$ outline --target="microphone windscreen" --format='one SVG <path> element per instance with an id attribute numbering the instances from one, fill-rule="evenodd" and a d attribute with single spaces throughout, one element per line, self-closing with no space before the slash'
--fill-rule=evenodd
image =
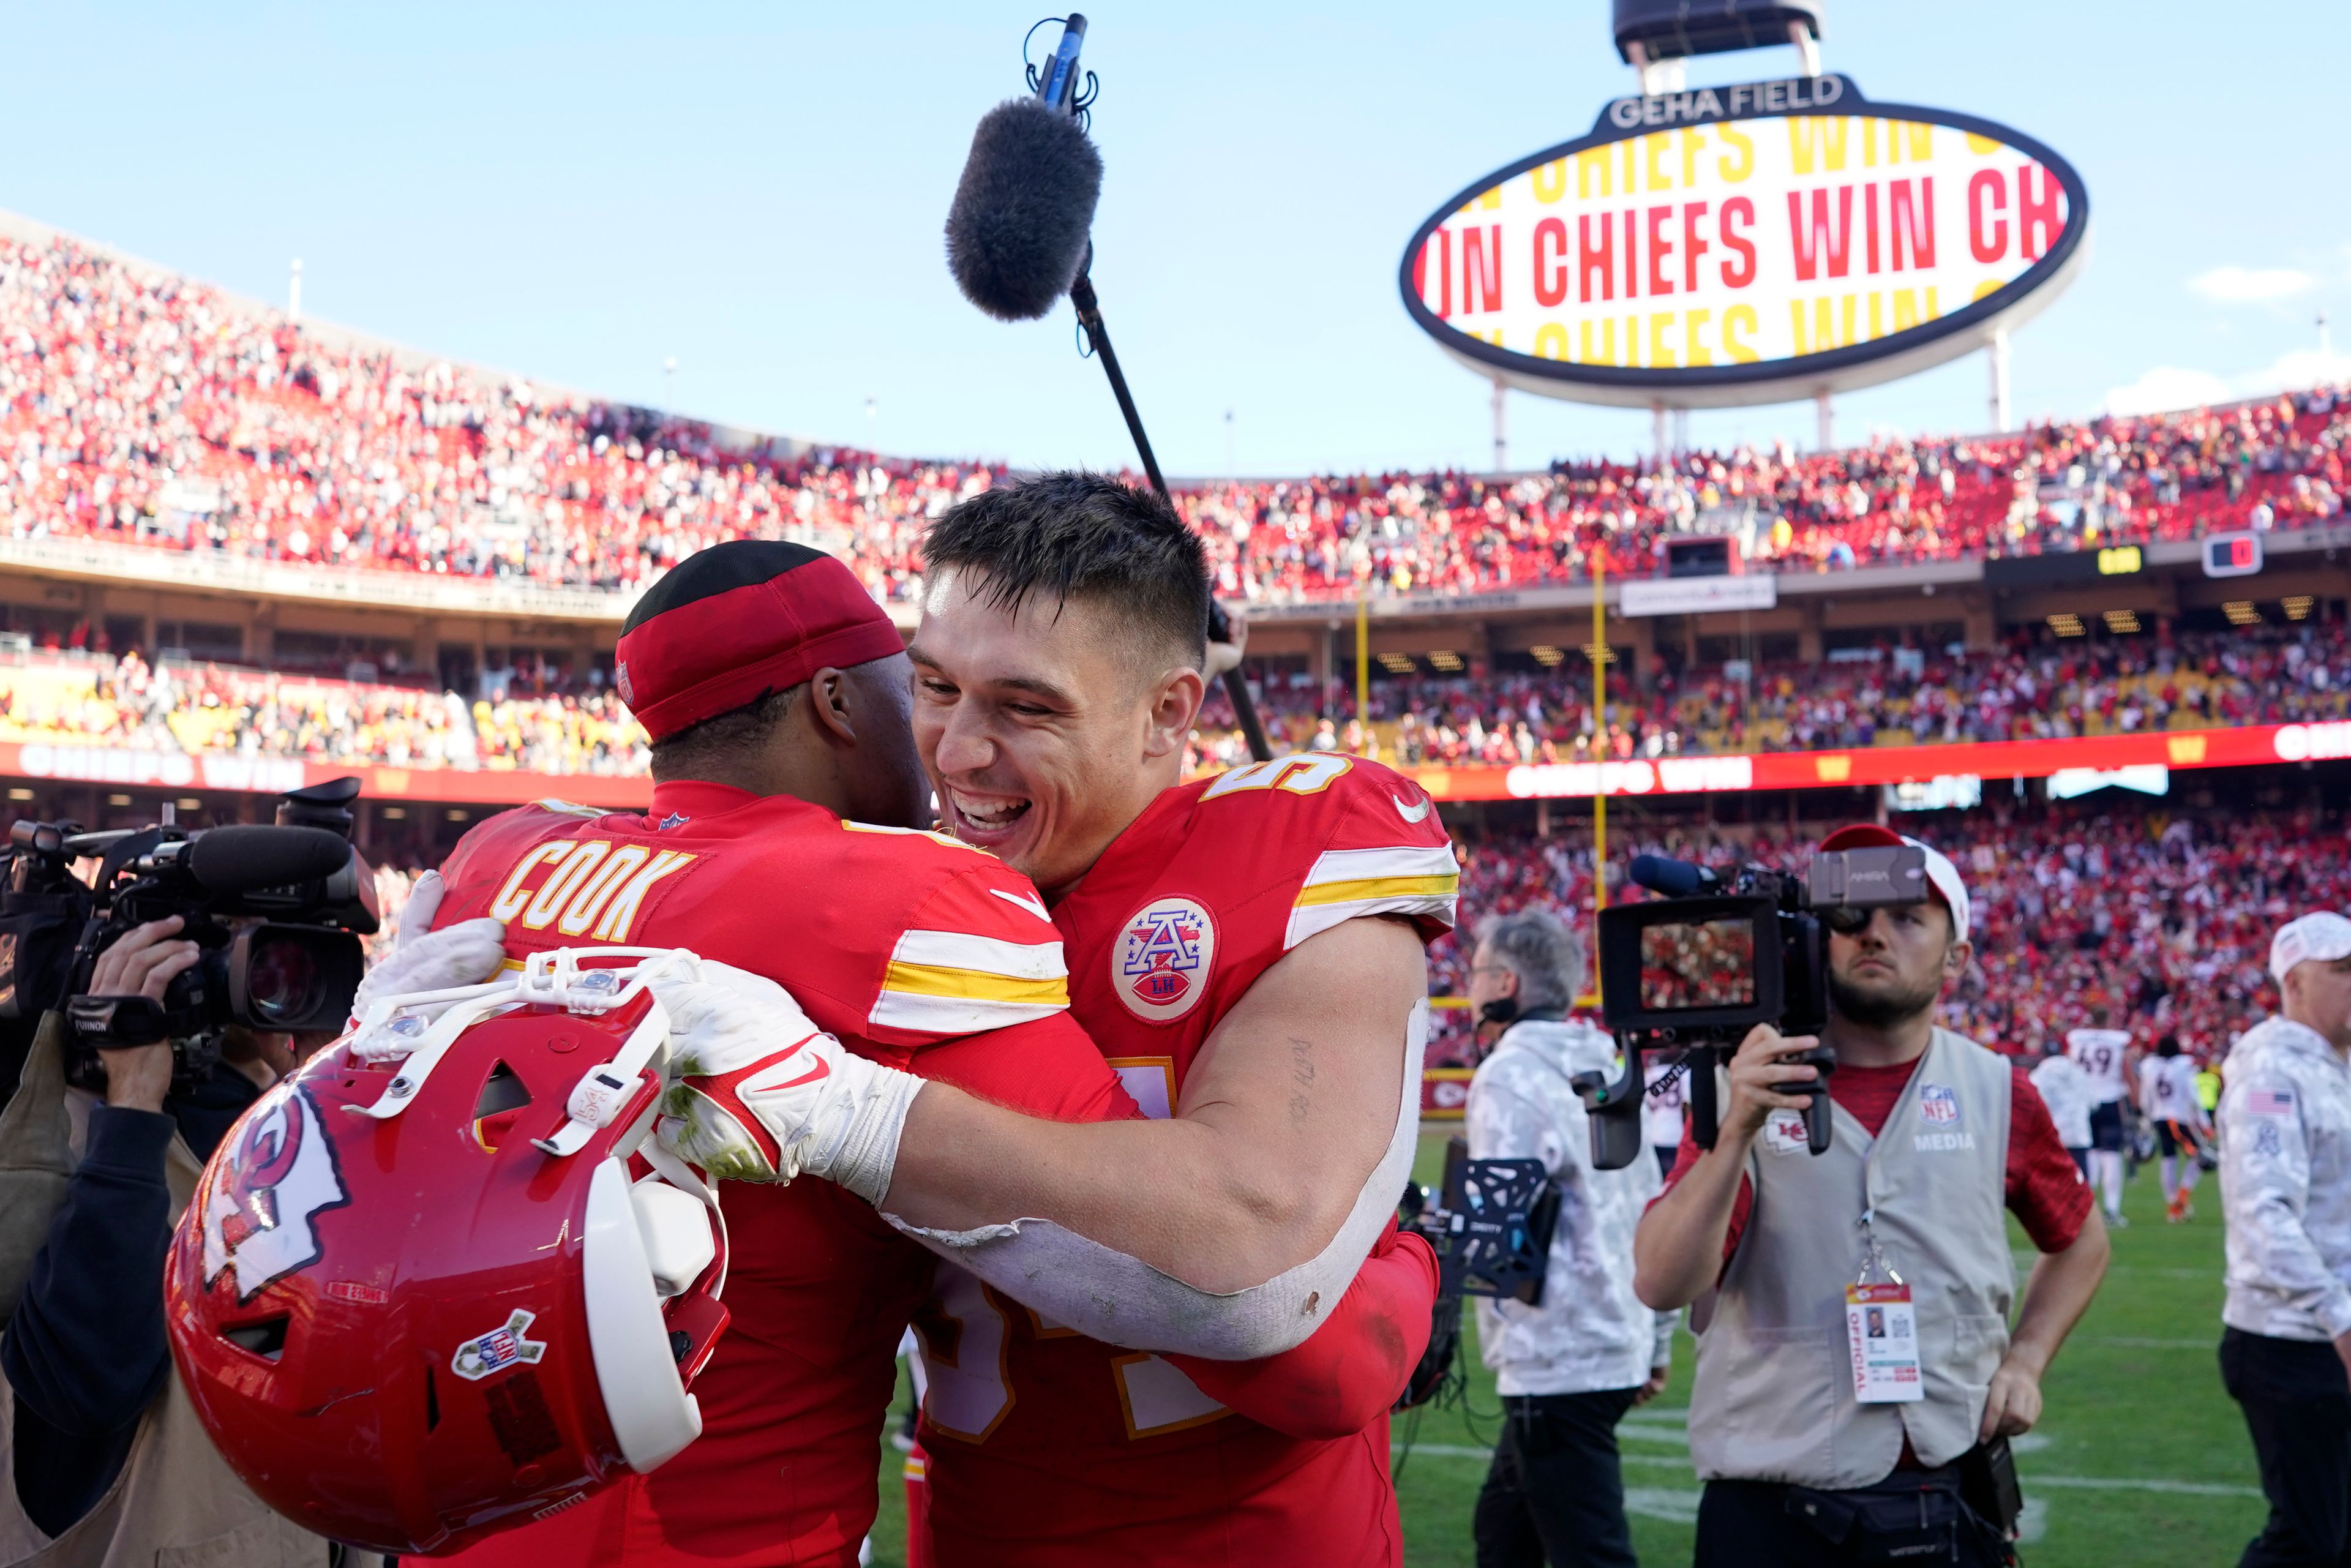
<path id="1" fill-rule="evenodd" d="M 963 294 L 985 313 L 1005 321 L 1040 319 L 1067 292 L 1083 260 L 1102 182 L 1101 156 L 1071 116 L 1026 99 L 1007 101 L 980 120 L 946 221 L 946 238 L 949 268 Z"/>
<path id="2" fill-rule="evenodd" d="M 350 846 L 340 835 L 322 829 L 261 825 L 233 825 L 212 829 L 195 837 L 187 851 L 187 869 L 209 893 L 238 893 L 328 878 L 342 868 L 350 859 Z"/>

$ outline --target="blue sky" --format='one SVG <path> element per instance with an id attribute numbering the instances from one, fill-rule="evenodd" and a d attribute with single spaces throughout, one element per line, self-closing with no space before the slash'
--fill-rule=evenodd
<path id="1" fill-rule="evenodd" d="M 1037 12 L 988 0 L 878 6 L 9 6 L 12 137 L 0 149 L 0 204 L 248 294 L 282 299 L 289 257 L 305 259 L 305 310 L 438 352 L 696 415 L 899 452 L 1117 465 L 1130 452 L 1098 367 L 1077 359 L 1069 313 L 1014 328 L 983 319 L 956 295 L 941 259 L 939 228 L 977 115 L 1019 88 L 1019 39 Z M 1103 78 L 1094 131 L 1108 167 L 1094 278 L 1167 470 L 1270 474 L 1486 463 L 1489 391 L 1409 325 L 1392 278 L 1416 221 L 1478 174 L 1581 131 L 1633 79 L 1608 43 L 1606 5 L 1255 6 L 1097 0 L 1086 60 Z M 2351 225 L 2342 201 L 2341 62 L 2351 57 L 2351 5 L 2268 4 L 2241 37 L 2185 0 L 1832 0 L 1823 58 L 1877 99 L 1961 108 L 2039 136 L 2076 164 L 2092 192 L 2095 254 L 2079 283 L 2015 341 L 2013 404 L 2020 417 L 2265 391 L 2317 373 L 2315 313 L 2327 308 L 2351 342 Z M 1986 372 L 1978 358 L 1839 401 L 1839 436 L 1982 429 Z M 1647 414 L 1512 397 L 1513 463 L 1645 446 Z M 1693 415 L 1697 441 L 1812 437 L 1806 404 Z M 1784 75 L 1792 50 L 1696 62 L 1692 84 Z"/>

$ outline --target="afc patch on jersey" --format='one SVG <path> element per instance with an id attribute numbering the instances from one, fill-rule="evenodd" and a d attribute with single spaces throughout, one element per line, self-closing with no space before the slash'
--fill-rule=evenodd
<path id="1" fill-rule="evenodd" d="M 1122 1002 L 1137 1017 L 1151 1023 L 1170 1023 L 1187 1015 L 1203 998 L 1213 966 L 1217 938 L 1212 916 L 1199 902 L 1186 897 L 1167 896 L 1151 900 L 1126 920 L 1110 952 L 1113 987 Z"/>

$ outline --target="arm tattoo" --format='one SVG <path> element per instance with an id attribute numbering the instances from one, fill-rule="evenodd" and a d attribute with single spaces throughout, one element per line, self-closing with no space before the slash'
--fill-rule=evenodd
<path id="1" fill-rule="evenodd" d="M 1315 1070 L 1311 1059 L 1311 1044 L 1306 1039 L 1292 1037 L 1290 1041 L 1292 1061 L 1291 1074 L 1293 1086 L 1289 1103 L 1289 1113 L 1294 1125 L 1303 1125 L 1310 1113 L 1310 1092 L 1315 1077 Z"/>

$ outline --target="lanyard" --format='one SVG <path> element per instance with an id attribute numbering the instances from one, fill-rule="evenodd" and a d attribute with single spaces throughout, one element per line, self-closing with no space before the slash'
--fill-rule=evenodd
<path id="1" fill-rule="evenodd" d="M 1905 1282 L 1886 1254 L 1873 1229 L 1874 1206 L 1865 1209 L 1856 1224 L 1863 1236 L 1864 1256 L 1856 1283 L 1865 1285 L 1870 1282 L 1873 1271 L 1880 1272 L 1891 1284 L 1901 1285 Z"/>

